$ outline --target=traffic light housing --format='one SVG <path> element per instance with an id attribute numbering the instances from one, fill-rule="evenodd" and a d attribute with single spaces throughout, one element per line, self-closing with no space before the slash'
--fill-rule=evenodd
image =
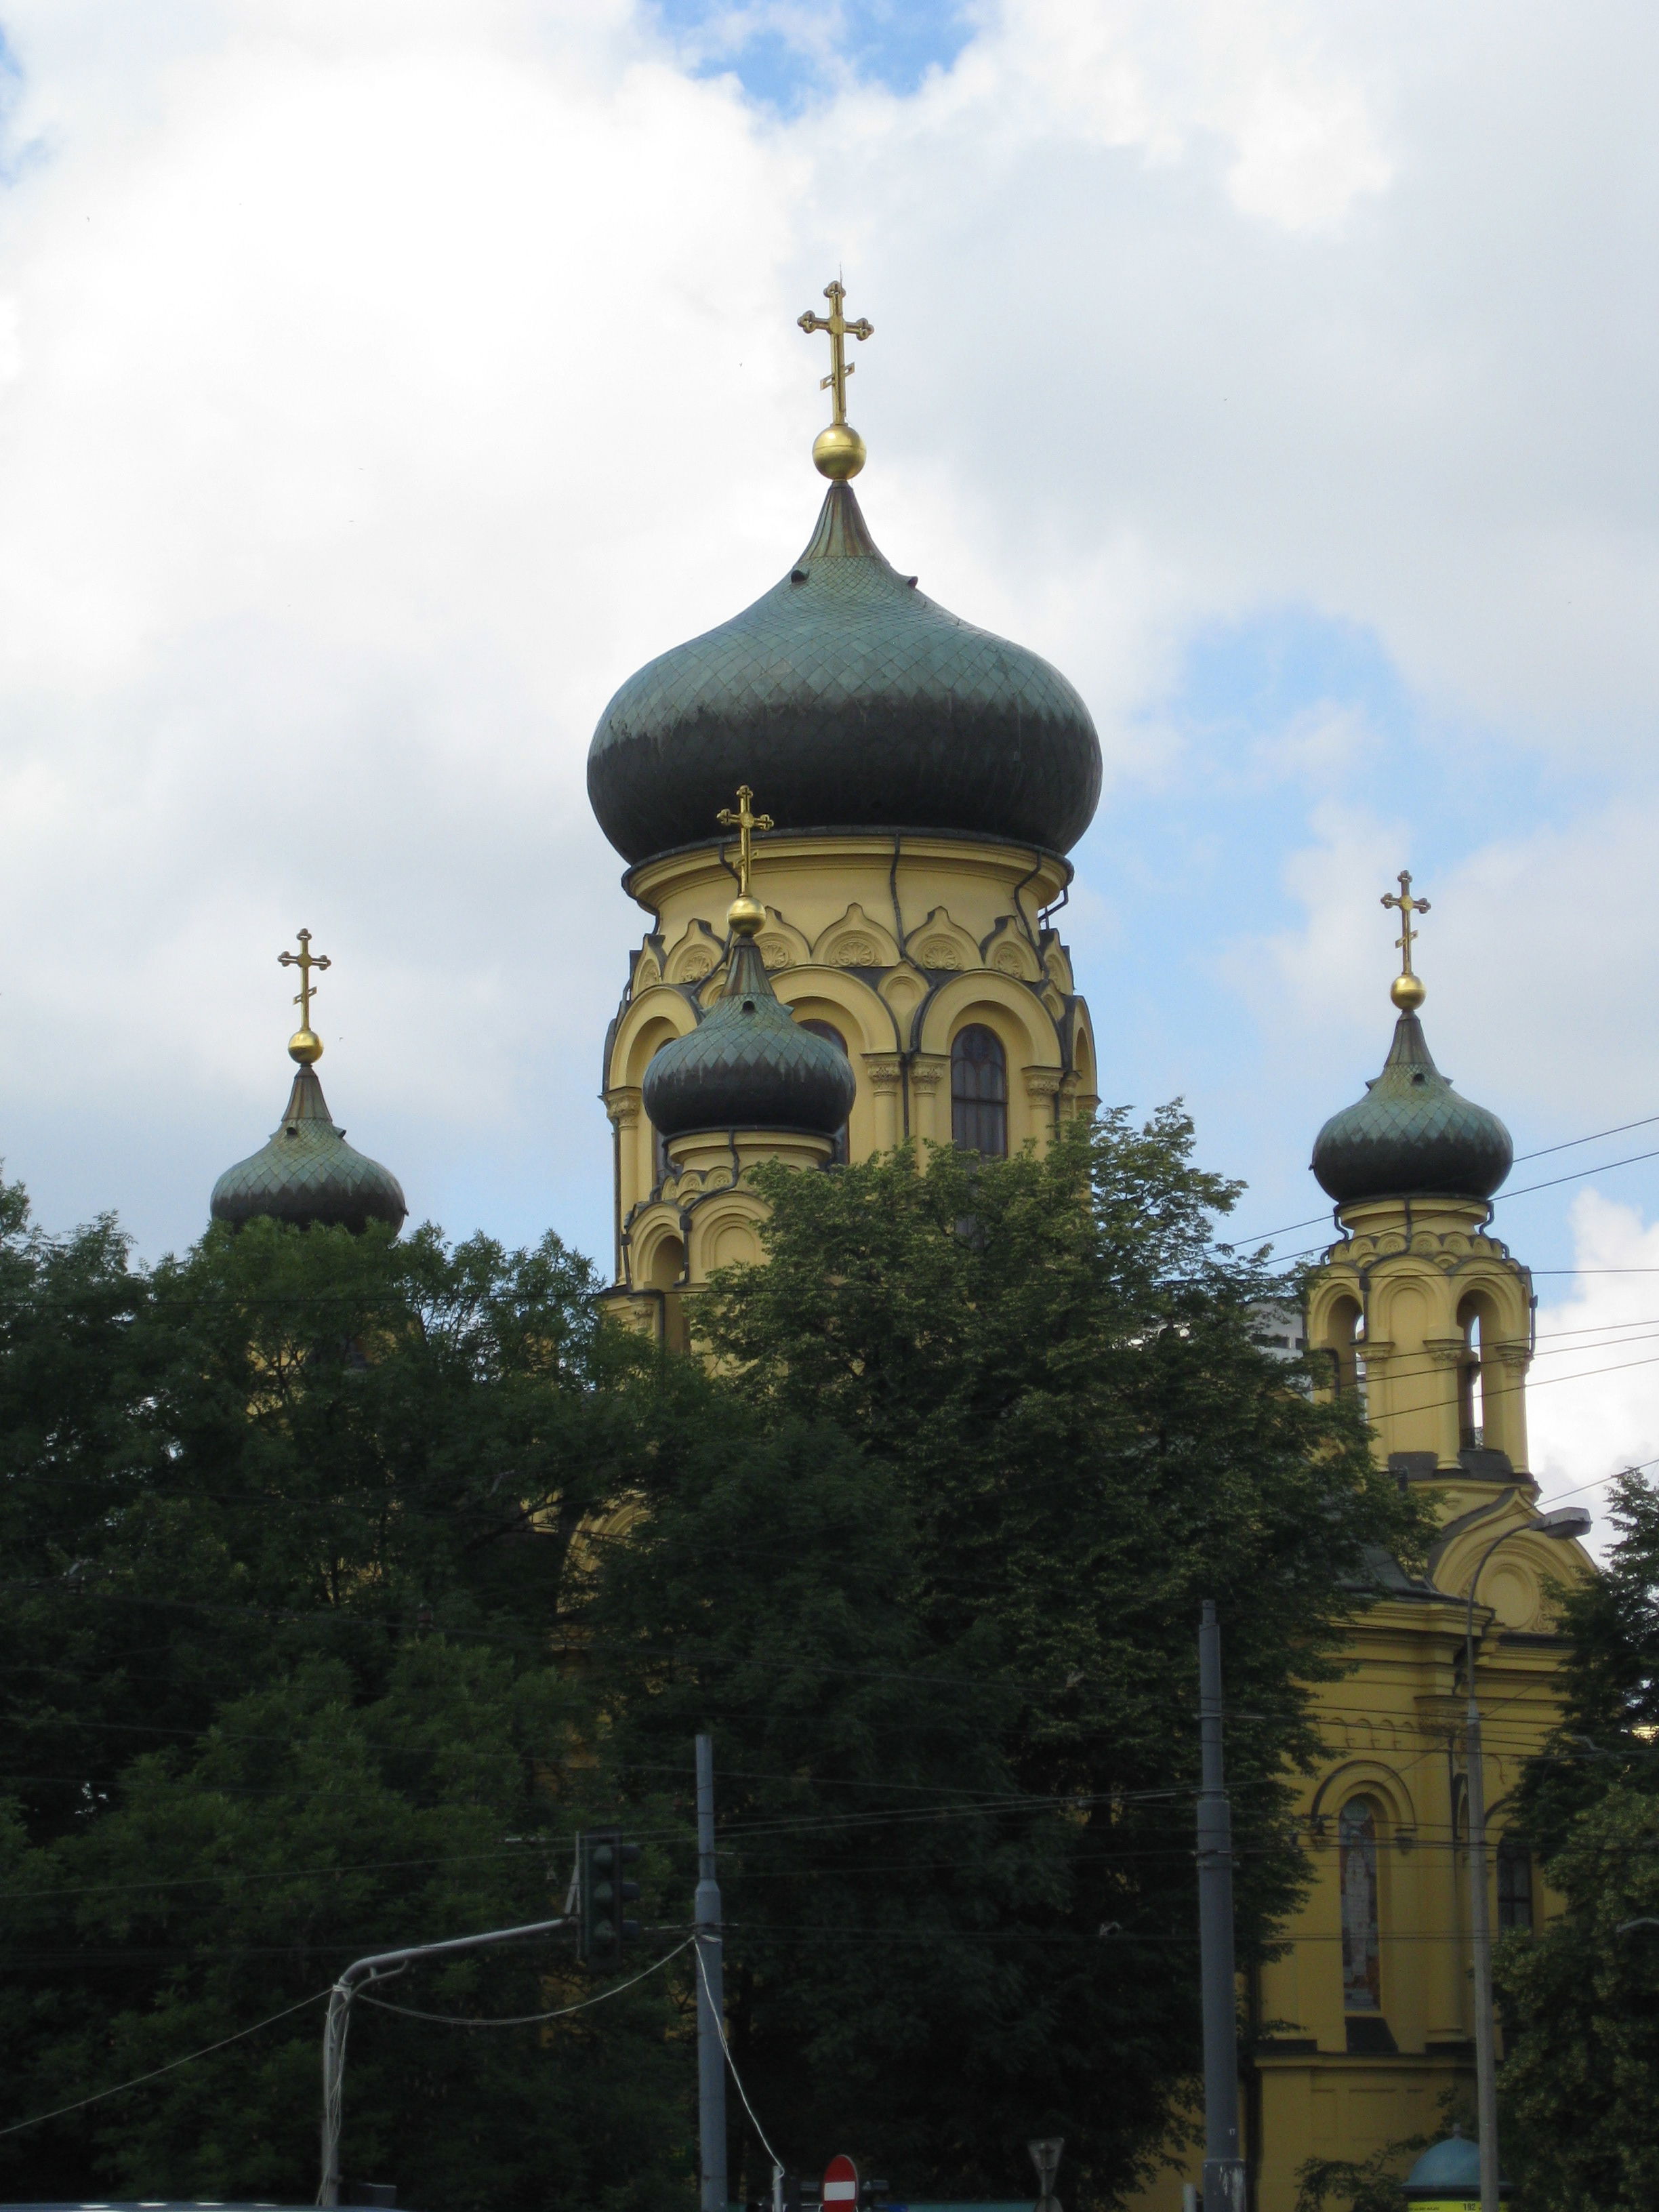
<path id="1" fill-rule="evenodd" d="M 622 1905 L 639 1897 L 638 1883 L 623 1878 L 623 1869 L 639 1857 L 640 1845 L 624 1840 L 619 1828 L 583 1831 L 578 1836 L 578 1958 L 598 1973 L 616 1971 L 623 1963 L 625 1942 L 639 1934 L 639 1923 L 623 1917 Z"/>

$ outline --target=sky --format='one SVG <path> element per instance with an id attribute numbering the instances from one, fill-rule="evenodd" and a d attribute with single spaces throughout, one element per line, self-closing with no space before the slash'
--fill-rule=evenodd
<path id="1" fill-rule="evenodd" d="M 0 1150 L 53 1230 L 113 1208 L 148 1255 L 191 1241 L 218 1171 L 264 1141 L 286 1097 L 292 981 L 275 962 L 303 923 L 333 962 L 315 1007 L 329 1103 L 355 1143 L 398 1171 L 416 1217 L 522 1243 L 550 1228 L 606 1261 L 609 1133 L 598 1099 L 600 1042 L 643 924 L 585 804 L 586 745 L 609 695 L 645 659 L 736 611 L 782 574 L 811 530 L 822 363 L 794 324 L 838 268 L 877 336 L 859 351 L 849 410 L 871 447 L 860 491 L 877 541 L 953 611 L 1040 649 L 1078 683 L 1099 725 L 1108 774 L 1062 923 L 1094 1013 L 1109 1101 L 1188 1100 L 1204 1162 L 1248 1182 L 1235 1221 L 1295 1252 L 1318 1239 L 1310 1142 L 1385 1054 L 1395 927 L 1377 902 L 1403 866 L 1431 902 L 1419 953 L 1436 1057 L 1513 1130 L 1521 1161 L 1496 1228 L 1540 1273 L 1531 1422 L 1544 1494 L 1587 1498 L 1614 1466 L 1659 1457 L 1659 1121 L 1658 1117 L 1659 580 L 1659 140 L 1650 126 L 1659 14 L 1633 3 L 976 0 L 966 6 L 681 0 L 16 0 L 0 14 L 0 787 L 9 864 L 0 873 Z"/>

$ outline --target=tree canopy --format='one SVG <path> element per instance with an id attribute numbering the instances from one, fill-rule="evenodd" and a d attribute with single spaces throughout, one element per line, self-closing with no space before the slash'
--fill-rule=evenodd
<path id="1" fill-rule="evenodd" d="M 1329 1675 L 1382 1551 L 1413 1555 L 1417 1510 L 1376 1467 L 1352 1407 L 1322 1405 L 1255 1340 L 1273 1280 L 1215 1241 L 1231 1189 L 1194 1168 L 1189 1127 L 1177 1113 L 1073 1130 L 1042 1160 L 896 1156 L 816 1176 L 764 1170 L 769 1265 L 719 1278 L 697 1306 L 698 1358 L 664 1355 L 598 1317 L 592 1269 L 551 1237 L 534 1250 L 253 1224 L 145 1269 L 109 1221 L 59 1240 L 33 1229 L 21 1192 L 0 1194 L 0 1646 L 8 1665 L 0 1898 L 12 1969 L 0 1994 L 0 2130 L 222 2043 L 125 2094 L 0 2138 L 9 2195 L 313 2193 L 321 1992 L 353 1956 L 557 1911 L 578 1826 L 615 1818 L 646 1844 L 637 1966 L 676 1951 L 690 1916 L 692 1736 L 715 1738 L 733 2057 L 768 2136 L 802 2171 L 848 2148 L 912 2193 L 1018 2190 L 1027 2136 L 1063 2131 L 1075 2201 L 1102 2205 L 1146 2169 L 1190 2091 L 1199 2044 L 1192 1842 L 1198 1608 L 1213 1595 L 1223 1619 L 1243 1956 L 1259 1955 L 1305 1875 L 1289 1826 L 1287 1765 L 1315 1753 L 1308 1686 Z M 344 2167 L 435 2212 L 495 2206 L 623 2212 L 687 2198 L 696 2156 L 690 1978 L 684 1954 L 634 1989 L 542 2024 L 487 2032 L 365 2008 L 350 2031 Z M 602 1993 L 556 1944 L 422 1969 L 379 1994 L 414 2011 L 480 2020 L 550 2013 Z M 732 2171 L 757 2196 L 770 2173 L 735 2096 Z"/>
<path id="2" fill-rule="evenodd" d="M 1564 1625 L 1571 1638 L 1562 1724 L 1525 1776 L 1516 1811 L 1566 1909 L 1536 1935 L 1510 1935 L 1499 1949 L 1498 1983 L 1505 2027 L 1505 2060 L 1499 2075 L 1507 2152 L 1523 2180 L 1527 2205 L 1559 2212 L 1643 2212 L 1659 2198 L 1659 1485 L 1633 1471 L 1616 1481 L 1609 1504 L 1617 1537 L 1601 1575 L 1560 1593 Z"/>

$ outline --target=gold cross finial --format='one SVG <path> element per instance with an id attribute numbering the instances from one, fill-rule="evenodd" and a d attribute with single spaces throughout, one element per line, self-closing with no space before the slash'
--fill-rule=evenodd
<path id="1" fill-rule="evenodd" d="M 1402 933 L 1395 942 L 1402 955 L 1401 971 L 1391 987 L 1391 998 L 1402 1012 L 1413 1012 L 1422 1004 L 1427 993 L 1414 972 L 1412 961 L 1412 946 L 1418 933 L 1413 927 L 1413 915 L 1429 912 L 1431 902 L 1413 896 L 1411 872 L 1402 870 L 1399 874 L 1400 892 L 1382 895 L 1381 903 L 1387 908 L 1397 909 L 1401 916 Z"/>
<path id="2" fill-rule="evenodd" d="M 834 479 L 846 479 L 856 475 L 864 465 L 866 452 L 862 440 L 846 421 L 846 381 L 856 367 L 846 358 L 845 339 L 849 335 L 862 342 L 873 335 L 873 325 L 865 318 L 850 323 L 842 312 L 846 291 L 839 277 L 825 287 L 824 295 L 830 304 L 830 313 L 825 318 L 808 310 L 798 319 L 799 326 L 808 334 L 828 332 L 830 341 L 830 373 L 821 380 L 820 388 L 832 391 L 832 422 L 814 443 L 814 460 L 821 473 Z"/>
<path id="3" fill-rule="evenodd" d="M 739 831 L 738 896 L 728 912 L 728 924 L 739 935 L 752 936 L 764 920 L 764 908 L 753 898 L 750 887 L 752 869 L 752 835 L 757 830 L 768 830 L 775 826 L 772 817 L 752 812 L 752 789 L 745 785 L 738 789 L 738 810 L 722 809 L 716 818 L 722 827 L 735 828 Z"/>
<path id="4" fill-rule="evenodd" d="M 284 951 L 278 955 L 279 965 L 299 968 L 301 988 L 294 1001 L 301 1010 L 301 1026 L 290 1040 L 289 1048 L 291 1057 L 302 1064 L 313 1064 L 324 1048 L 310 1025 L 310 1002 L 317 987 L 312 981 L 312 970 L 325 971 L 332 964 L 328 957 L 313 955 L 310 949 L 311 932 L 303 927 L 298 931 L 299 952 Z"/>

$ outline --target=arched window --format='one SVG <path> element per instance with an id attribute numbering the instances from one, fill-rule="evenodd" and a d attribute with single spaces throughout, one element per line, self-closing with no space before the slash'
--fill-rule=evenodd
<path id="1" fill-rule="evenodd" d="M 1459 1365 L 1460 1403 L 1460 1443 L 1462 1449 L 1480 1449 L 1485 1443 L 1485 1418 L 1482 1348 L 1482 1317 L 1479 1306 L 1465 1308 L 1463 1316 L 1464 1349 Z"/>
<path id="2" fill-rule="evenodd" d="M 952 1140 L 957 1146 L 987 1157 L 1003 1158 L 1007 1152 L 1007 1086 L 1006 1057 L 1000 1041 L 992 1030 L 981 1024 L 963 1028 L 953 1041 L 951 1050 Z"/>
<path id="3" fill-rule="evenodd" d="M 1501 1839 L 1497 1851 L 1497 1896 L 1499 1929 L 1530 1929 L 1534 1926 L 1532 1856 L 1528 1847 L 1507 1835 Z"/>
<path id="4" fill-rule="evenodd" d="M 799 1026 L 804 1030 L 831 1043 L 846 1057 L 849 1057 L 845 1038 L 833 1024 L 820 1018 L 809 1018 L 800 1022 Z M 845 1124 L 836 1134 L 833 1158 L 836 1164 L 846 1164 L 849 1157 L 849 1124 Z"/>
<path id="5" fill-rule="evenodd" d="M 1358 1300 L 1345 1296 L 1334 1301 L 1327 1318 L 1325 1347 L 1330 1357 L 1332 1386 L 1336 1395 L 1354 1395 L 1364 1412 L 1366 1402 L 1363 1314 Z"/>
<path id="6" fill-rule="evenodd" d="M 1377 1807 L 1372 1799 L 1358 1796 L 1343 1807 L 1338 1822 L 1344 2011 L 1376 2014 L 1381 2010 L 1377 1842 Z"/>

